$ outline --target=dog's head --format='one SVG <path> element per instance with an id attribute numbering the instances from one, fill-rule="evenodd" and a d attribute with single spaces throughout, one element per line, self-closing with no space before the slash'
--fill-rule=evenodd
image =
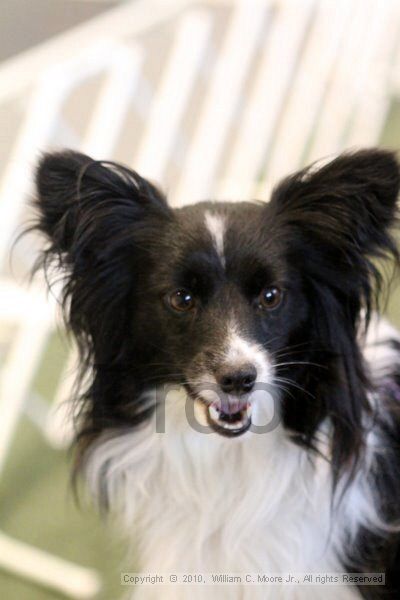
<path id="1" fill-rule="evenodd" d="M 270 202 L 216 203 L 209 202 L 173 209 L 154 186 L 134 172 L 113 163 L 95 161 L 79 153 L 67 152 L 44 155 L 37 170 L 37 202 L 40 228 L 50 241 L 44 260 L 56 258 L 65 273 L 65 304 L 67 320 L 95 374 L 87 394 L 86 428 L 93 433 L 147 418 L 139 403 L 147 389 L 168 383 L 183 385 L 192 401 L 201 403 L 208 422 L 218 433 L 236 437 L 248 429 L 257 388 L 280 389 L 280 410 L 284 424 L 300 443 L 311 444 L 318 425 L 327 417 L 331 418 L 339 461 L 347 459 L 356 446 L 362 411 L 367 409 L 367 382 L 356 338 L 361 308 L 371 310 L 373 281 L 378 277 L 372 258 L 396 252 L 389 230 L 393 223 L 400 178 L 398 164 L 392 153 L 373 149 L 343 155 L 319 169 L 306 169 L 286 179 L 274 190 Z"/>

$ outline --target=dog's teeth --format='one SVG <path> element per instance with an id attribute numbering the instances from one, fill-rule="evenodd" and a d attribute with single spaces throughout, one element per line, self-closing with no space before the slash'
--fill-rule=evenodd
<path id="1" fill-rule="evenodd" d="M 234 422 L 230 422 L 222 418 L 220 410 L 214 405 L 209 405 L 208 410 L 210 419 L 217 424 L 221 428 L 227 431 L 236 431 L 241 429 L 245 427 L 251 417 L 252 407 L 250 402 L 242 412 L 242 418 Z"/>
<path id="2" fill-rule="evenodd" d="M 208 410 L 210 415 L 213 420 L 218 421 L 220 416 L 220 414 L 218 410 L 212 405 L 211 405 Z"/>
<path id="3" fill-rule="evenodd" d="M 227 429 L 234 430 L 241 428 L 244 424 L 243 425 L 243 421 L 238 421 L 234 423 L 229 423 L 223 422 L 222 424 L 223 428 Z"/>

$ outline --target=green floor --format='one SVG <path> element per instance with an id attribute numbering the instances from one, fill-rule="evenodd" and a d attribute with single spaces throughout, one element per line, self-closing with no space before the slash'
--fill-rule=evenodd
<path id="1" fill-rule="evenodd" d="M 35 426 L 26 418 L 20 422 L 4 475 L 0 480 L 0 527 L 12 536 L 82 565 L 96 568 L 104 575 L 104 590 L 100 597 L 103 600 L 113 600 L 120 597 L 121 588 L 119 582 L 120 563 L 123 552 L 94 511 L 85 506 L 77 507 L 69 485 L 71 460 L 68 453 L 52 450 L 45 442 Z M 0 572 L 0 600 L 54 600 L 64 597 L 33 585 L 22 580 Z M 45 356 L 35 389 L 47 398 L 51 395 L 59 375 L 59 367 L 65 355 L 65 349 L 59 338 L 53 338 Z"/>
<path id="2" fill-rule="evenodd" d="M 28 420 L 24 419 L 19 426 L 4 474 L 0 480 L 0 527 L 11 535 L 80 564 L 96 568 L 104 575 L 104 590 L 101 596 L 102 600 L 118 600 L 123 591 L 119 584 L 120 562 L 122 558 L 122 550 L 92 510 L 79 508 L 74 503 L 69 487 L 70 459 L 65 453 L 52 450 L 43 440 L 37 430 Z M 61 596 L 0 572 L 0 600 L 56 600 Z M 59 368 L 65 355 L 64 347 L 56 338 L 50 346 L 44 360 L 36 388 L 44 397 L 51 398 L 59 375 Z M 381 142 L 386 146 L 400 149 L 400 105 L 394 103 Z M 392 322 L 400 327 L 400 288 L 392 291 L 387 311 Z"/>
<path id="3" fill-rule="evenodd" d="M 120 596 L 119 573 L 119 561 L 120 553 L 113 540 L 93 512 L 86 509 L 78 510 L 68 487 L 69 470 L 68 461 L 63 453 L 53 451 L 43 442 L 35 429 L 24 421 L 18 430 L 16 441 L 0 491 L 0 524 L 5 531 L 19 539 L 79 564 L 97 568 L 104 575 L 105 589 L 100 598 L 105 600 L 116 599 Z M 0 573 L 0 598 L 7 600 L 54 600 L 63 596 L 30 584 L 20 579 Z"/>

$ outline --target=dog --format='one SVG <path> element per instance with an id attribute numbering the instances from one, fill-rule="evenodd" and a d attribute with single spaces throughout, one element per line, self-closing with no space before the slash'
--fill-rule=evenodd
<path id="1" fill-rule="evenodd" d="M 135 586 L 134 599 L 212 599 L 399 598 L 400 538 L 400 335 L 377 311 L 385 282 L 375 260 L 399 259 L 393 232 L 396 224 L 400 171 L 394 152 L 372 148 L 344 153 L 327 163 L 313 165 L 287 177 L 274 189 L 269 202 L 202 202 L 173 209 L 156 186 L 126 167 L 67 150 L 43 155 L 36 170 L 35 227 L 47 237 L 39 263 L 50 274 L 63 274 L 62 302 L 67 329 L 75 336 L 80 352 L 82 377 L 77 420 L 77 470 L 82 471 L 97 502 L 116 516 L 139 558 L 135 570 L 149 573 L 242 574 L 233 585 L 211 585 L 208 580 L 195 585 Z M 352 573 L 356 586 L 249 585 L 243 574 L 290 573 Z M 385 572 L 385 585 L 368 585 L 362 574 Z"/>

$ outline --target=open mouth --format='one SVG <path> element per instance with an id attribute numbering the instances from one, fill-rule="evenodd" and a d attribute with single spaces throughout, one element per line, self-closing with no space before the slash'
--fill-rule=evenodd
<path id="1" fill-rule="evenodd" d="M 186 384 L 186 388 L 191 398 L 201 404 L 205 412 L 207 423 L 214 431 L 221 435 L 228 437 L 233 437 L 242 435 L 250 428 L 252 421 L 252 405 L 248 401 L 245 406 L 238 411 L 233 413 L 225 413 L 215 402 L 211 403 L 208 402 L 198 394 L 195 391 L 190 385 Z"/>
<path id="2" fill-rule="evenodd" d="M 249 428 L 251 424 L 251 406 L 249 402 L 245 408 L 235 413 L 229 414 L 222 411 L 214 404 L 207 406 L 207 421 L 211 428 L 218 433 L 230 437 L 237 436 L 246 432 Z"/>

